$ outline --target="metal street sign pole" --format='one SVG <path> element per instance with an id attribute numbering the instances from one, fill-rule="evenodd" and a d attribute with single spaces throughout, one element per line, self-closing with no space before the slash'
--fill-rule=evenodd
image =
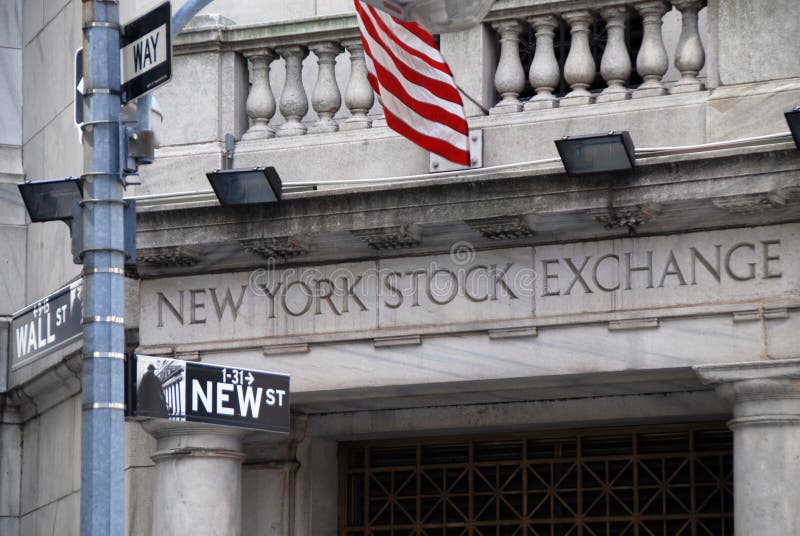
<path id="1" fill-rule="evenodd" d="M 84 240 L 83 251 L 84 273 L 83 354 L 82 389 L 81 536 L 124 536 L 124 261 L 123 187 L 120 160 L 120 35 L 118 2 L 107 0 L 82 0 L 84 65 L 84 181 L 83 218 Z"/>

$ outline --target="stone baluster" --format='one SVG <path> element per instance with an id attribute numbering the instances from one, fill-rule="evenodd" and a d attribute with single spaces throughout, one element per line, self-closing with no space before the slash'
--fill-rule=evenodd
<path id="1" fill-rule="evenodd" d="M 275 133 L 268 125 L 276 110 L 276 105 L 269 78 L 271 62 L 278 58 L 270 48 L 244 52 L 244 56 L 249 60 L 251 67 L 251 84 L 246 103 L 247 113 L 251 120 L 251 126 L 241 139 L 258 139 L 274 137 Z"/>
<path id="2" fill-rule="evenodd" d="M 597 102 L 605 102 L 623 100 L 630 98 L 630 92 L 625 86 L 629 78 L 632 66 L 625 42 L 625 20 L 627 13 L 627 8 L 623 6 L 614 6 L 602 9 L 601 14 L 606 23 L 607 35 L 607 43 L 601 61 L 600 72 L 606 82 L 607 86 L 597 98 Z"/>
<path id="3" fill-rule="evenodd" d="M 589 104 L 595 101 L 595 97 L 588 90 L 595 77 L 595 65 L 589 45 L 590 25 L 593 19 L 589 11 L 582 10 L 564 14 L 564 18 L 570 26 L 572 40 L 570 50 L 564 68 L 564 78 L 571 87 L 571 91 L 561 99 L 561 106 Z"/>
<path id="4" fill-rule="evenodd" d="M 354 130 L 372 127 L 372 122 L 367 114 L 374 104 L 375 100 L 374 93 L 368 81 L 364 49 L 360 38 L 343 42 L 344 47 L 350 54 L 351 67 L 349 79 L 345 95 L 345 104 L 352 115 L 340 124 L 341 130 Z"/>
<path id="5" fill-rule="evenodd" d="M 308 111 L 308 101 L 302 79 L 302 62 L 308 54 L 307 46 L 294 45 L 282 48 L 277 51 L 285 61 L 286 74 L 284 86 L 280 101 L 280 111 L 285 120 L 284 124 L 279 127 L 277 137 L 301 135 L 306 134 L 307 129 L 301 122 Z"/>
<path id="6" fill-rule="evenodd" d="M 636 98 L 663 95 L 668 92 L 661 80 L 668 68 L 668 57 L 663 41 L 661 28 L 662 24 L 662 18 L 668 9 L 667 5 L 660 0 L 641 3 L 635 6 L 643 18 L 643 41 L 636 62 L 637 71 L 644 80 L 632 97 Z"/>
<path id="7" fill-rule="evenodd" d="M 501 48 L 500 57 L 494 79 L 496 90 L 501 96 L 501 101 L 489 111 L 494 114 L 522 111 L 522 105 L 518 97 L 525 87 L 525 75 L 519 52 L 520 34 L 522 30 L 522 22 L 517 20 L 510 20 L 493 24 L 493 28 L 500 34 L 500 44 Z"/>
<path id="8" fill-rule="evenodd" d="M 698 12 L 703 6 L 703 0 L 674 0 L 673 4 L 682 14 L 682 27 L 680 37 L 676 49 L 675 66 L 681 73 L 681 78 L 672 88 L 672 93 L 684 93 L 696 91 L 701 91 L 705 88 L 704 84 L 697 79 L 697 75 L 703 67 L 705 62 L 705 54 L 698 27 Z"/>
<path id="9" fill-rule="evenodd" d="M 554 39 L 555 31 L 559 24 L 557 17 L 550 15 L 531 17 L 529 21 L 534 28 L 536 41 L 535 52 L 529 73 L 529 80 L 536 93 L 524 106 L 524 110 L 550 108 L 558 107 L 558 99 L 552 92 L 558 87 L 560 80 L 560 72 L 554 49 Z"/>
<path id="10" fill-rule="evenodd" d="M 338 126 L 332 117 L 338 112 L 342 101 L 335 74 L 336 56 L 344 51 L 342 46 L 334 42 L 326 42 L 310 45 L 311 49 L 317 57 L 319 67 L 317 80 L 312 93 L 312 105 L 319 118 L 317 122 L 311 127 L 310 131 L 315 133 L 326 132 L 334 132 L 338 130 Z"/>

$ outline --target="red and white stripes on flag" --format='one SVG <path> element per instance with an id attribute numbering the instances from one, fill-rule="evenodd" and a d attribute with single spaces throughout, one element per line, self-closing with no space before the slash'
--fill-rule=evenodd
<path id="1" fill-rule="evenodd" d="M 452 162 L 466 166 L 470 164 L 468 127 L 462 101 L 450 70 L 437 48 L 431 35 L 415 23 L 403 22 L 358 0 L 354 0 L 365 52 L 369 81 L 373 89 L 381 98 L 388 126 L 417 145 Z"/>

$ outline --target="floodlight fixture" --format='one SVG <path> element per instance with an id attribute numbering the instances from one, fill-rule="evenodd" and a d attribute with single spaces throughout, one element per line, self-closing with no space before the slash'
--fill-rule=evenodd
<path id="1" fill-rule="evenodd" d="M 82 182 L 80 178 L 72 177 L 35 181 L 27 181 L 17 184 L 29 215 L 32 222 L 63 221 L 73 220 L 73 207 L 82 200 Z"/>
<path id="2" fill-rule="evenodd" d="M 800 104 L 784 114 L 789 127 L 796 146 L 800 150 Z"/>
<path id="3" fill-rule="evenodd" d="M 415 21 L 422 25 L 430 32 L 435 34 L 459 31 L 469 28 L 481 22 L 493 5 L 495 0 L 363 0 L 370 5 L 382 10 L 403 21 Z"/>
<path id="4" fill-rule="evenodd" d="M 635 166 L 634 146 L 628 131 L 612 131 L 605 134 L 601 134 L 577 136 L 565 136 L 560 140 L 555 141 L 560 157 L 568 175 L 573 176 L 600 173 L 623 171 L 631 171 Z"/>
<path id="5" fill-rule="evenodd" d="M 209 181 L 222 207 L 275 203 L 281 200 L 282 185 L 281 180 L 273 166 L 223 170 L 216 170 L 206 174 Z"/>

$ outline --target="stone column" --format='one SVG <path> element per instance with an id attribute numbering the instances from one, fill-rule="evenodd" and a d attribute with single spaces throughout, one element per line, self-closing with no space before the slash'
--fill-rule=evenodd
<path id="1" fill-rule="evenodd" d="M 241 139 L 248 139 L 271 138 L 276 134 L 268 125 L 276 110 L 276 105 L 269 79 L 270 65 L 278 56 L 270 49 L 262 49 L 243 53 L 252 66 L 251 73 L 251 85 L 246 104 L 247 113 L 251 120 L 251 126 Z"/>
<path id="2" fill-rule="evenodd" d="M 242 449 L 242 431 L 234 428 L 165 421 L 146 421 L 142 427 L 157 439 L 156 453 L 151 457 L 156 465 L 154 478 L 152 534 L 169 534 L 175 536 L 214 536 L 218 535 L 237 536 L 241 535 L 241 489 L 242 485 L 241 466 L 244 456 Z"/>
<path id="3" fill-rule="evenodd" d="M 800 534 L 800 389 L 800 359 L 787 360 L 763 361 L 723 365 L 699 366 L 694 369 L 706 384 L 715 385 L 718 393 L 733 403 L 733 418 L 728 424 L 734 435 L 734 517 L 737 535 L 791 535 Z"/>
<path id="4" fill-rule="evenodd" d="M 530 18 L 529 21 L 535 30 L 536 47 L 529 73 L 529 80 L 532 86 L 536 91 L 536 95 L 523 105 L 525 110 L 550 108 L 558 107 L 558 98 L 552 93 L 559 86 L 560 78 L 560 72 L 554 49 L 554 39 L 555 31 L 558 27 L 558 19 L 552 15 L 544 15 Z"/>
<path id="5" fill-rule="evenodd" d="M 590 26 L 593 20 L 592 14 L 588 11 L 566 12 L 563 17 L 570 26 L 572 42 L 568 56 L 564 66 L 564 78 L 571 87 L 571 91 L 561 99 L 560 106 L 566 106 L 595 103 L 595 98 L 588 89 L 591 85 L 595 76 L 595 64 L 592 56 L 589 42 Z"/>
<path id="6" fill-rule="evenodd" d="M 522 105 L 518 98 L 525 86 L 525 75 L 519 52 L 520 34 L 522 30 L 522 23 L 516 19 L 493 24 L 493 28 L 499 33 L 501 52 L 494 80 L 496 90 L 501 95 L 501 101 L 489 111 L 493 114 L 500 113 L 518 112 L 522 110 Z"/>

